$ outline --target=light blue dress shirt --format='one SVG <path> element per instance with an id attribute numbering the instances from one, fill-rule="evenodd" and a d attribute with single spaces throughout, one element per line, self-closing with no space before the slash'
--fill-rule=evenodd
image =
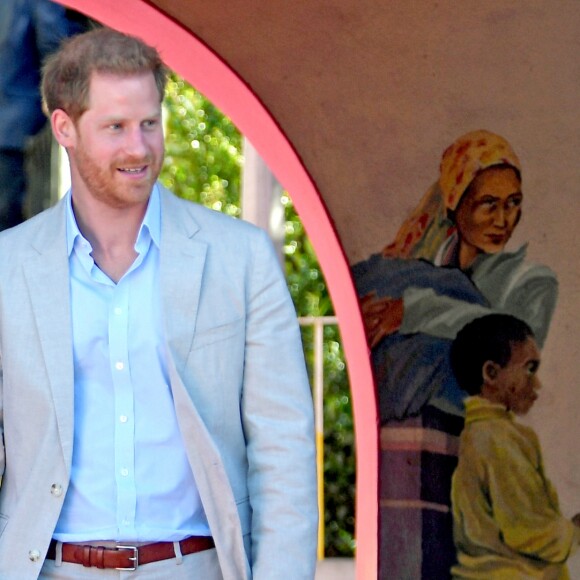
<path id="1" fill-rule="evenodd" d="M 175 541 L 191 535 L 210 535 L 209 528 L 178 426 L 167 372 L 166 341 L 164 336 L 159 281 L 159 250 L 162 218 L 159 192 L 155 186 L 135 246 L 138 257 L 116 285 L 93 261 L 91 244 L 83 237 L 76 223 L 69 191 L 67 206 L 67 239 L 70 268 L 74 361 L 74 439 L 71 480 L 54 538 L 65 542 L 95 540 L 140 541 Z"/>

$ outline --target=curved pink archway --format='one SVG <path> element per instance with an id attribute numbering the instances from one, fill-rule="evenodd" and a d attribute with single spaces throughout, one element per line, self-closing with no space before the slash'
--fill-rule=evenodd
<path id="1" fill-rule="evenodd" d="M 349 267 L 336 233 L 316 187 L 292 146 L 272 116 L 241 78 L 237 76 L 219 56 L 214 53 L 188 30 L 143 0 L 56 0 L 109 26 L 143 38 L 158 48 L 167 64 L 190 82 L 227 115 L 248 138 L 284 187 L 290 194 L 312 243 L 326 278 L 340 326 L 352 389 L 354 416 L 356 429 L 357 469 L 356 531 L 357 543 L 356 571 L 358 579 L 373 579 L 377 576 L 378 513 L 378 445 L 376 404 L 371 367 L 356 295 L 351 279 Z"/>

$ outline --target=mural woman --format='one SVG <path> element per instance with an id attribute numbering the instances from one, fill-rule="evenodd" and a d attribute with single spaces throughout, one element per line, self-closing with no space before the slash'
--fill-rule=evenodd
<path id="1" fill-rule="evenodd" d="M 353 273 L 359 294 L 373 361 L 381 419 L 379 576 L 391 580 L 421 578 L 433 580 L 450 577 L 449 570 L 455 558 L 450 517 L 450 479 L 457 462 L 457 439 L 463 425 L 463 399 L 465 395 L 454 379 L 448 360 L 450 342 L 467 322 L 490 312 L 508 313 L 529 323 L 541 345 L 545 340 L 557 298 L 557 279 L 547 267 L 526 262 L 526 245 L 512 253 L 504 250 L 522 215 L 523 194 L 520 161 L 508 142 L 498 135 L 480 129 L 460 137 L 442 155 L 439 178 L 400 229 L 394 241 L 381 252 L 353 266 Z"/>

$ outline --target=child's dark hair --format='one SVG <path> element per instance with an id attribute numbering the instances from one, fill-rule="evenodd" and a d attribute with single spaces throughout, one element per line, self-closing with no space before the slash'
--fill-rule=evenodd
<path id="1" fill-rule="evenodd" d="M 511 315 L 503 314 L 491 314 L 474 320 L 466 325 L 457 335 L 451 346 L 450 357 L 451 366 L 460 387 L 470 395 L 476 395 L 480 393 L 484 380 L 482 372 L 483 366 L 487 361 L 492 361 L 503 367 L 510 361 L 513 344 L 524 342 L 527 338 L 534 337 L 533 332 L 527 324 Z"/>

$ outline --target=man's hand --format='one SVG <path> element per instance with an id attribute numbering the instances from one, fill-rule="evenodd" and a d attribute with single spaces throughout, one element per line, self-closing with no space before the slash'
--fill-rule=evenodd
<path id="1" fill-rule="evenodd" d="M 378 297 L 374 291 L 362 297 L 360 300 L 368 345 L 373 348 L 385 337 L 395 332 L 400 328 L 403 318 L 403 300 L 387 297 Z"/>

